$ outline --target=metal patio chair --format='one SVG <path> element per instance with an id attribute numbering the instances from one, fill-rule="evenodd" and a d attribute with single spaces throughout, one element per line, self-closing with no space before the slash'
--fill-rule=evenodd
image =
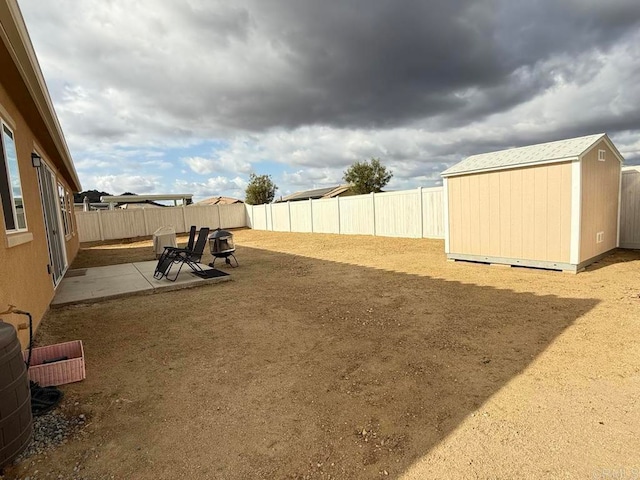
<path id="1" fill-rule="evenodd" d="M 166 248 L 159 260 L 154 273 L 154 278 L 159 280 L 164 277 L 171 282 L 176 280 L 185 263 L 195 272 L 202 272 L 203 270 L 199 263 L 202 257 L 210 229 L 207 227 L 202 227 L 198 234 L 197 240 L 191 249 L 170 247 Z M 173 277 L 169 275 L 174 266 L 178 266 L 177 271 Z M 191 230 L 195 230 L 194 226 Z"/>

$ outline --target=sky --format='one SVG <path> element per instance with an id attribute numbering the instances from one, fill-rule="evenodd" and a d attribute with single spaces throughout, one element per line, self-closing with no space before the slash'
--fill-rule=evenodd
<path id="1" fill-rule="evenodd" d="M 140 194 L 193 193 L 195 200 L 221 195 L 243 199 L 250 172 L 270 175 L 278 188 L 276 195 L 340 184 L 345 170 L 354 162 L 377 158 L 394 173 L 385 191 L 441 185 L 440 172 L 469 155 L 606 131 L 630 165 L 640 163 L 640 2 L 636 0 L 245 0 L 228 1 L 18 0 L 83 187 L 118 194 L 128 191 Z"/>

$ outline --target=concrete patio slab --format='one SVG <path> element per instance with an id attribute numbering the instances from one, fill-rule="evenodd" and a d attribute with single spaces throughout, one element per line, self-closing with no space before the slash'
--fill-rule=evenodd
<path id="1" fill-rule="evenodd" d="M 175 282 L 165 279 L 157 280 L 152 277 L 157 263 L 156 261 L 149 261 L 126 264 L 70 270 L 65 275 L 58 287 L 51 307 L 57 307 L 72 304 L 97 302 L 108 299 L 133 295 L 147 294 L 199 286 L 232 280 L 230 276 L 203 279 L 193 274 L 191 269 L 187 266 L 183 268 Z M 211 268 L 205 265 L 200 265 L 205 270 Z"/>
<path id="2" fill-rule="evenodd" d="M 153 278 L 153 276 L 157 262 L 152 261 L 150 262 L 136 262 L 133 265 L 152 287 L 156 290 L 171 290 L 212 283 L 217 283 L 221 281 L 226 281 L 231 279 L 230 275 L 209 279 L 204 279 L 197 276 L 193 272 L 190 267 L 184 265 L 177 279 L 173 282 L 163 278 L 160 280 Z M 207 265 L 199 264 L 204 271 L 212 268 Z M 170 275 L 173 279 L 174 272 L 172 271 Z"/>
<path id="3" fill-rule="evenodd" d="M 125 264 L 106 266 L 81 269 L 73 270 L 69 270 L 65 276 L 65 278 L 70 277 L 83 277 L 86 279 L 90 278 L 99 279 L 117 276 L 133 274 L 137 273 L 137 269 L 130 262 L 129 264 Z"/>

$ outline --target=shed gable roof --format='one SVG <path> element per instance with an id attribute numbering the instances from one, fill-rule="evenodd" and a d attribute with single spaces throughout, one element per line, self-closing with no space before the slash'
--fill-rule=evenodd
<path id="1" fill-rule="evenodd" d="M 523 166 L 572 160 L 583 154 L 603 138 L 607 138 L 605 133 L 601 133 L 587 136 L 539 144 L 480 154 L 471 156 L 446 170 L 441 174 L 443 177 L 483 171 L 513 168 Z"/>

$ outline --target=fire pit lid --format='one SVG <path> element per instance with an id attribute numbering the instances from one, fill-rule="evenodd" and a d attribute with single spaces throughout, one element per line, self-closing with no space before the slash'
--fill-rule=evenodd
<path id="1" fill-rule="evenodd" d="M 212 232 L 214 233 L 209 234 L 208 238 L 209 240 L 214 239 L 229 237 L 232 237 L 233 235 L 231 232 L 217 228 L 217 229 Z"/>

